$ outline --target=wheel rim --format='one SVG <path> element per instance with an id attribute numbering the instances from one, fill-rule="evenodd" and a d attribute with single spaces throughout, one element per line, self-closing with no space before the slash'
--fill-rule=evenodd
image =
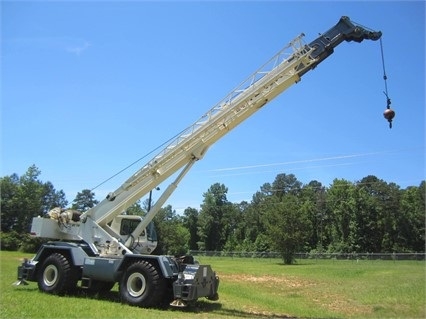
<path id="1" fill-rule="evenodd" d="M 142 274 L 138 273 L 133 273 L 128 277 L 127 284 L 127 290 L 129 294 L 133 297 L 139 297 L 143 294 L 146 289 L 146 282 L 145 278 Z"/>
<path id="2" fill-rule="evenodd" d="M 52 286 L 56 283 L 58 276 L 58 270 L 56 266 L 54 265 L 48 265 L 45 269 L 43 273 L 43 281 L 46 286 Z"/>

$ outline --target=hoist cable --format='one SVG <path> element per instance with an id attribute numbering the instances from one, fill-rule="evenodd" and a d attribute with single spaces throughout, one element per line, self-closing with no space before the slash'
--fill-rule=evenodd
<path id="1" fill-rule="evenodd" d="M 381 37 L 380 39 L 381 57 L 382 61 L 383 73 L 383 77 L 385 86 L 385 90 L 383 93 L 385 94 L 386 98 L 386 102 L 387 104 L 385 112 L 383 114 L 385 118 L 386 119 L 387 119 L 389 123 L 389 127 L 392 128 L 392 121 L 395 115 L 395 113 L 390 107 L 391 103 L 391 99 L 390 99 L 388 94 L 387 79 L 386 71 L 385 66 L 384 55 L 382 39 Z"/>
<path id="2" fill-rule="evenodd" d="M 385 90 L 384 94 L 385 94 L 388 100 L 387 104 L 387 108 L 390 108 L 390 100 L 388 94 L 387 82 L 387 78 L 385 66 L 384 55 L 382 39 L 381 37 L 380 39 L 381 57 L 382 61 L 383 73 L 383 77 L 385 86 Z"/>

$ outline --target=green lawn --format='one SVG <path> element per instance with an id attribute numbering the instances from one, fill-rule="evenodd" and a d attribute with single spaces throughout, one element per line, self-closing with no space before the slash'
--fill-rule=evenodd
<path id="1" fill-rule="evenodd" d="M 33 256 L 16 252 L 0 252 L 1 268 L 0 318 L 235 318 L 268 318 L 272 317 L 323 318 L 425 318 L 425 261 L 367 261 L 299 260 L 298 265 L 284 266 L 279 259 L 263 259 L 212 257 L 198 257 L 199 263 L 210 264 L 220 277 L 221 281 L 219 289 L 220 300 L 216 302 L 201 300 L 188 309 L 143 309 L 120 304 L 116 286 L 110 294 L 90 296 L 83 294 L 61 297 L 40 293 L 35 282 L 27 286 L 13 287 L 12 283 L 16 280 L 16 269 L 22 258 Z"/>

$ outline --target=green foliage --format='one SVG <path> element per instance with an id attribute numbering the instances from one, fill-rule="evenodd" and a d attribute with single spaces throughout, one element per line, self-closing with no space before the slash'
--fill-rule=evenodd
<path id="1" fill-rule="evenodd" d="M 47 242 L 50 239 L 40 238 L 32 238 L 27 233 L 24 237 L 23 235 L 22 241 L 19 248 L 19 251 L 26 253 L 36 253 L 42 244 Z"/>
<path id="2" fill-rule="evenodd" d="M 385 252 L 425 252 L 425 180 L 418 186 L 411 186 L 403 190 L 394 183 L 388 183 L 371 174 L 356 182 L 336 178 L 327 189 L 319 181 L 312 181 L 305 185 L 298 181 L 294 174 L 277 174 L 275 181 L 264 183 L 252 197 L 251 202 L 232 203 L 227 200 L 228 187 L 216 182 L 203 195 L 203 202 L 200 210 L 188 207 L 182 216 L 178 216 L 171 206 L 164 207 L 154 219 L 159 241 L 157 253 L 183 254 L 190 250 L 198 250 L 256 252 L 279 251 L 286 262 L 291 263 L 294 252 L 307 252 L 312 251 L 346 253 L 368 252 L 372 253 Z M 21 249 L 32 252 L 40 243 L 26 238 L 29 231 L 32 217 L 45 215 L 53 207 L 64 207 L 68 205 L 63 190 L 57 191 L 51 182 L 40 181 L 40 170 L 33 164 L 22 177 L 14 174 L 0 178 L 1 196 L 1 215 L 2 249 Z M 97 204 L 94 193 L 87 188 L 78 193 L 73 202 L 72 208 L 83 212 Z M 143 208 L 139 202 L 127 209 L 128 214 L 144 216 L 148 206 L 144 203 Z"/>
<path id="3" fill-rule="evenodd" d="M 293 195 L 297 195 L 301 192 L 302 183 L 298 180 L 294 174 L 287 174 L 289 175 L 282 173 L 277 175 L 273 183 L 272 182 L 272 187 L 271 191 L 273 195 L 277 196 L 280 200 L 285 195 L 289 194 Z"/>
<path id="4" fill-rule="evenodd" d="M 411 247 L 413 251 L 424 251 L 425 239 L 425 196 L 426 192 L 425 185 L 426 184 L 424 180 L 419 187 L 409 187 L 402 192 L 399 214 L 396 220 L 397 228 L 395 246 L 394 251 L 404 251 Z"/>
<path id="5" fill-rule="evenodd" d="M 297 196 L 288 193 L 280 198 L 278 197 L 272 197 L 268 206 L 269 208 L 266 213 L 267 233 L 272 249 L 280 253 L 283 259 L 285 264 L 291 264 L 294 262 L 296 253 L 303 250 L 305 241 L 308 239 L 311 225 L 306 212 L 300 204 L 299 204 Z"/>
<path id="6" fill-rule="evenodd" d="M 235 223 L 235 211 L 233 205 L 228 201 L 226 196 L 228 189 L 222 184 L 216 183 L 211 186 L 207 192 L 203 194 L 204 198 L 198 220 L 198 234 L 205 250 L 220 251 L 224 248 L 227 238 L 236 226 Z"/>
<path id="7" fill-rule="evenodd" d="M 9 232 L 0 232 L 0 249 L 3 251 L 16 251 L 18 250 L 22 252 L 29 253 L 35 253 L 39 248 L 42 243 L 46 242 L 46 239 L 37 238 L 33 238 L 28 234 L 20 234 L 15 231 Z"/>
<path id="8" fill-rule="evenodd" d="M 87 189 L 83 189 L 80 193 L 79 191 L 73 201 L 72 208 L 73 210 L 77 210 L 81 212 L 84 212 L 98 204 L 99 201 L 95 199 L 95 195 L 91 190 Z"/>
<path id="9" fill-rule="evenodd" d="M 355 199 L 354 195 L 355 189 L 354 185 L 348 181 L 335 179 L 327 193 L 327 208 L 330 220 L 331 242 L 329 246 L 329 251 L 352 252 L 353 250 L 352 243 L 354 226 L 353 224 L 356 207 Z"/>
<path id="10" fill-rule="evenodd" d="M 140 201 L 138 201 L 127 209 L 126 212 L 127 215 L 131 215 L 144 216 L 146 213 L 143 209 L 140 204 Z"/>
<path id="11" fill-rule="evenodd" d="M 198 243 L 200 240 L 198 233 L 198 221 L 199 213 L 197 209 L 188 207 L 184 210 L 183 224 L 187 230 L 188 228 L 190 238 L 189 239 L 188 245 L 190 250 L 198 250 Z"/>
<path id="12" fill-rule="evenodd" d="M 0 238 L 1 250 L 11 251 L 15 251 L 18 250 L 21 244 L 21 237 L 16 231 L 12 231 L 7 233 L 1 232 L 0 234 Z"/>
<path id="13" fill-rule="evenodd" d="M 18 233 L 27 233 L 30 229 L 31 222 L 33 217 L 45 215 L 51 209 L 58 206 L 65 207 L 67 204 L 63 190 L 56 191 L 51 182 L 42 182 L 39 178 L 41 171 L 35 165 L 31 165 L 25 174 L 20 177 L 16 174 L 0 178 L 1 198 L 1 231 L 6 232 L 15 231 Z"/>
<path id="14" fill-rule="evenodd" d="M 175 212 L 170 205 L 168 205 L 160 210 L 153 220 L 157 234 L 158 240 L 157 249 L 153 252 L 156 254 L 184 255 L 189 251 L 188 243 L 190 235 L 188 230 L 184 227 L 180 217 Z"/>

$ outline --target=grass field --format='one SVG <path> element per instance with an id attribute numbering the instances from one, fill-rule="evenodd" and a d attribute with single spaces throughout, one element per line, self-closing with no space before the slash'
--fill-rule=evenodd
<path id="1" fill-rule="evenodd" d="M 16 269 L 23 257 L 33 257 L 31 255 L 14 252 L 0 252 L 1 267 L 0 318 L 273 318 L 425 318 L 425 261 L 365 261 L 299 260 L 298 265 L 284 266 L 279 259 L 262 259 L 211 257 L 199 257 L 200 263 L 211 264 L 222 280 L 219 288 L 220 300 L 216 302 L 201 300 L 191 307 L 184 309 L 143 309 L 120 304 L 116 285 L 110 294 L 89 296 L 81 293 L 71 296 L 59 297 L 39 292 L 36 283 L 32 283 L 28 286 L 13 287 L 12 283 L 16 280 Z"/>

